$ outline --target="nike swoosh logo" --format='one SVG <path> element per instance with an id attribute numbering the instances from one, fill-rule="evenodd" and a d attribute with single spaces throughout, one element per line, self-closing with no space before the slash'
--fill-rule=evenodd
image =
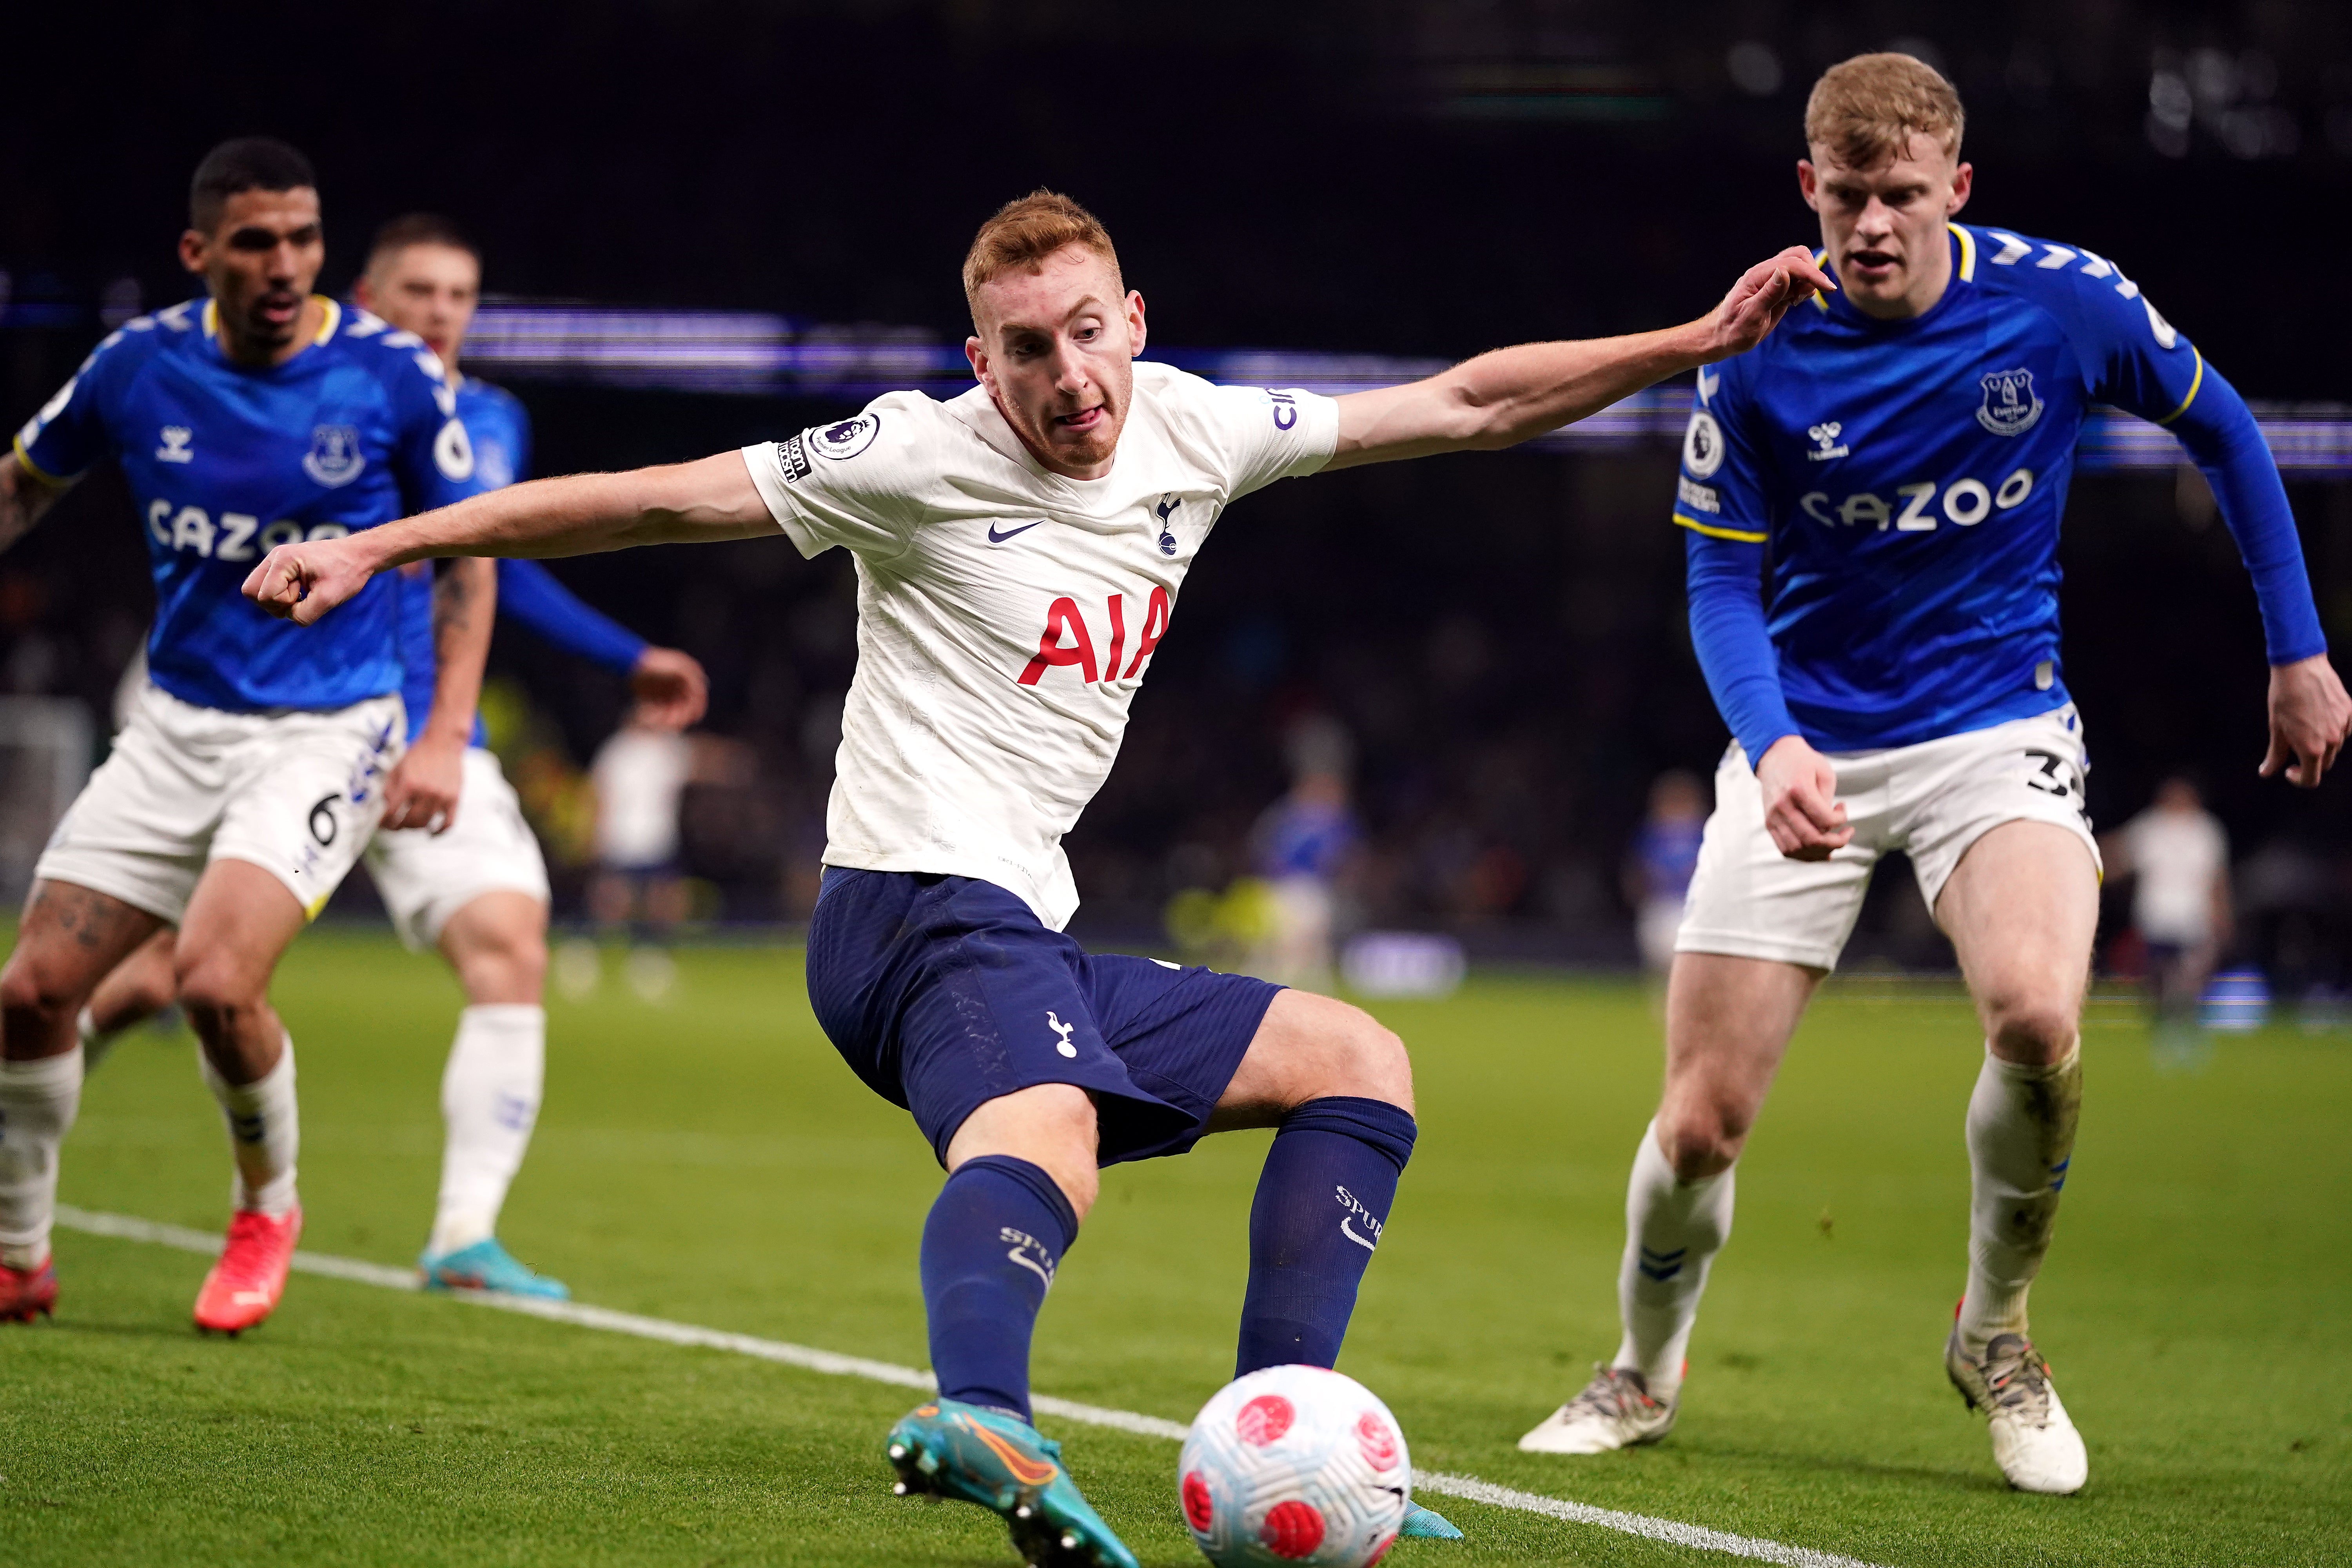
<path id="1" fill-rule="evenodd" d="M 991 1450 L 1017 1482 L 1028 1486 L 1045 1486 L 1053 1481 L 1059 1472 L 1053 1463 L 1030 1459 L 1002 1436 L 975 1422 L 967 1422 L 967 1427 L 982 1443 Z"/>
<path id="2" fill-rule="evenodd" d="M 1352 1230 L 1349 1218 L 1343 1217 L 1341 1229 L 1345 1237 L 1368 1250 L 1376 1250 L 1376 1242 L 1365 1238 Z"/>
<path id="3" fill-rule="evenodd" d="M 1001 532 L 992 525 L 989 528 L 988 538 L 992 543 L 1003 542 L 1043 524 L 1044 519 L 1037 521 Z"/>

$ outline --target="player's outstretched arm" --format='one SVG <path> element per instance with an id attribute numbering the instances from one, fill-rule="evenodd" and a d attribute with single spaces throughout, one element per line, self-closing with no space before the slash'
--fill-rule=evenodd
<path id="1" fill-rule="evenodd" d="M 309 626 L 357 593 L 376 572 L 418 560 L 442 556 L 561 557 L 657 543 L 714 542 L 773 534 L 777 526 L 739 453 L 730 452 L 688 463 L 610 474 L 580 475 L 526 482 L 340 539 L 278 546 L 247 577 L 244 595 L 272 615 Z"/>
<path id="2" fill-rule="evenodd" d="M 1790 306 L 1816 291 L 1835 289 L 1802 247 L 1793 247 L 1747 270 L 1720 304 L 1705 317 L 1680 327 L 1611 339 L 1528 344 L 1489 352 L 1422 382 L 1339 397 L 1338 445 L 1327 469 L 1462 450 L 1503 448 L 1587 416 L 1662 379 L 1743 352 L 1762 340 Z"/>

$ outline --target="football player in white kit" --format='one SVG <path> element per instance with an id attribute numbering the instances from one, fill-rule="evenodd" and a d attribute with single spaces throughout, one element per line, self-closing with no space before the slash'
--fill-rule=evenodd
<path id="1" fill-rule="evenodd" d="M 859 660 L 846 708 L 807 973 L 814 1010 L 854 1071 L 915 1116 L 950 1173 L 924 1229 L 920 1268 L 940 1395 L 901 1420 L 887 1444 L 903 1489 L 960 1497 L 1001 1512 L 1031 1563 L 1133 1564 L 1029 1422 L 1028 1350 L 1035 1313 L 1109 1163 L 1181 1152 L 1205 1133 L 1238 1127 L 1278 1128 L 1255 1198 L 1237 1368 L 1333 1361 L 1415 1134 L 1410 1066 L 1399 1039 L 1353 1006 L 1244 977 L 1083 952 L 1061 931 L 1079 900 L 1060 843 L 1104 779 L 1189 567 L 1228 503 L 1278 479 L 1366 463 L 1513 444 L 1597 411 L 1652 382 L 1749 347 L 1827 278 L 1796 247 L 1748 270 L 1715 310 L 1688 325 L 1633 337 L 1505 348 L 1409 385 L 1338 397 L 1215 384 L 1145 362 L 1145 311 L 1099 223 L 1069 199 L 1042 191 L 1004 207 L 982 226 L 964 263 L 975 388 L 947 403 L 903 392 L 803 435 L 673 467 L 540 481 L 335 543 L 280 549 L 253 573 L 246 591 L 273 612 L 312 624 L 393 565 L 445 553 L 557 555 L 655 542 L 785 536 L 806 555 L 848 548 L 858 574 Z M 1424 1510 L 1408 1528 L 1454 1533 Z"/>

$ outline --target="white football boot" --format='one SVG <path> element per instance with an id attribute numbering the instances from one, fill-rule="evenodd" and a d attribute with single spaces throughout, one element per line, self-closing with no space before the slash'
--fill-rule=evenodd
<path id="1" fill-rule="evenodd" d="M 1593 1378 L 1581 1392 L 1518 1440 L 1521 1451 L 1569 1455 L 1596 1454 L 1659 1441 L 1673 1429 L 1678 1406 L 1678 1394 L 1663 1402 L 1651 1395 L 1644 1375 L 1635 1370 L 1597 1363 Z"/>
<path id="2" fill-rule="evenodd" d="M 1981 1360 L 1967 1355 L 1956 1328 L 1947 1344 L 1945 1363 L 1948 1377 L 1970 1408 L 1987 1415 L 1996 1462 L 2012 1489 L 2029 1492 L 2066 1496 L 2081 1489 L 2087 1479 L 2087 1450 L 2052 1383 L 2046 1362 L 2025 1337 L 2009 1332 L 1993 1336 Z"/>

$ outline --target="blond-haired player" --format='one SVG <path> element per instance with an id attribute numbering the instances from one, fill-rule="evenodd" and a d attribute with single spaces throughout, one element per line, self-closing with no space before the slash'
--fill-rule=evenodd
<path id="1" fill-rule="evenodd" d="M 1958 960 L 1982 1020 L 1986 1051 L 1965 1122 L 1972 1180 L 1965 1291 L 1944 1352 L 1949 1379 L 1990 1423 L 1995 1460 L 2015 1488 L 2063 1494 L 2084 1484 L 2087 1453 L 2028 1333 L 2026 1296 L 2048 1247 L 2074 1142 L 2082 1080 L 2077 1026 L 2097 912 L 2098 849 L 2083 810 L 2084 730 L 2062 677 L 2055 548 L 2074 447 L 2089 404 L 2110 402 L 2171 428 L 2209 478 L 2254 581 L 2272 661 L 2266 773 L 2315 787 L 2345 738 L 2352 707 L 2328 660 L 2284 493 L 2262 434 L 2236 393 L 2108 258 L 1998 227 L 1953 224 L 1972 189 L 1958 97 L 1935 70 L 1909 56 L 1878 53 L 1844 61 L 1822 77 L 1808 103 L 1799 189 L 1821 219 L 1822 263 L 1839 281 L 1757 348 L 1700 376 L 1673 518 L 1687 531 L 1693 640 L 1734 742 L 1723 761 L 1668 984 L 1665 1092 L 1633 1161 L 1619 1292 L 1624 1340 L 1586 1388 L 1521 1440 L 1529 1451 L 1592 1453 L 1661 1438 L 1675 1420 L 1700 1290 L 1731 1226 L 1733 1167 L 1809 996 L 1841 952 L 1879 857 L 1902 849 Z M 1759 596 L 1769 543 L 1770 607 Z"/>
<path id="2" fill-rule="evenodd" d="M 1274 481 L 1333 468 L 1515 443 L 1603 407 L 1649 382 L 1748 347 L 1825 279 L 1800 249 L 1751 268 L 1715 311 L 1690 325 L 1626 338 L 1500 349 L 1414 384 L 1346 396 L 1220 386 L 1146 361 L 1144 299 L 1126 286 L 1108 235 L 1074 201 L 1044 192 L 1005 206 L 981 228 L 965 262 L 974 388 L 946 403 L 906 392 L 788 438 L 671 468 L 541 481 L 410 521 L 387 537 L 276 552 L 247 588 L 274 612 L 314 623 L 387 566 L 444 553 L 562 554 L 653 542 L 783 536 L 805 554 L 845 547 L 858 568 L 859 660 L 846 708 L 807 972 L 814 1012 L 854 1071 L 915 1116 L 950 1174 L 925 1226 L 920 1269 L 940 1394 L 901 1421 L 887 1443 L 904 1489 L 962 1497 L 1002 1512 L 1031 1563 L 1133 1564 L 1029 1423 L 1028 1352 L 1035 1314 L 1109 1163 L 1182 1152 L 1205 1134 L 1238 1126 L 1277 1128 L 1254 1204 L 1238 1368 L 1333 1361 L 1415 1134 L 1410 1068 L 1401 1041 L 1355 1007 L 1252 979 L 1083 951 L 1062 931 L 1078 900 L 1060 843 L 1112 765 L 1134 694 L 1170 625 L 1186 574 L 1228 504 Z"/>

